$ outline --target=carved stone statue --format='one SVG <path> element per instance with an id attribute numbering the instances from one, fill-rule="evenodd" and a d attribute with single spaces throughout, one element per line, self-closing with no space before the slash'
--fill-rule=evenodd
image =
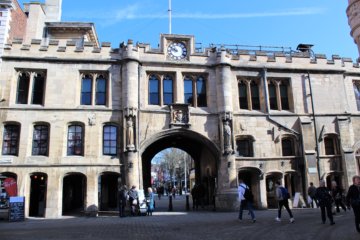
<path id="1" fill-rule="evenodd" d="M 225 152 L 230 152 L 232 151 L 231 136 L 232 135 L 231 128 L 228 121 L 225 121 L 223 126 L 224 134 L 224 148 Z"/>
<path id="2" fill-rule="evenodd" d="M 133 122 L 132 118 L 128 118 L 127 122 L 126 123 L 126 147 L 129 149 L 133 149 L 134 147 L 134 129 Z"/>

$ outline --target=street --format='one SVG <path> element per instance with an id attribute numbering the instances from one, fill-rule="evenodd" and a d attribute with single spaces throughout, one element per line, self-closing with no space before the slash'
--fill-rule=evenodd
<path id="1" fill-rule="evenodd" d="M 238 212 L 218 212 L 207 209 L 200 209 L 196 211 L 184 211 L 185 203 L 184 196 L 177 196 L 173 202 L 174 211 L 167 211 L 168 198 L 164 197 L 159 201 L 156 197 L 157 211 L 151 216 L 145 216 L 118 218 L 115 212 L 112 216 L 100 216 L 96 218 L 82 217 L 63 217 L 59 219 L 41 219 L 31 218 L 23 222 L 14 222 L 0 221 L 0 236 L 2 240 L 40 239 L 82 239 L 86 240 L 97 239 L 170 239 L 174 240 L 181 239 L 202 239 L 207 240 L 218 239 L 225 240 L 244 239 L 248 240 L 257 239 L 273 239 L 282 240 L 286 239 L 299 240 L 311 239 L 342 240 L 359 239 L 360 234 L 356 232 L 354 224 L 354 217 L 352 212 L 340 212 L 334 216 L 336 224 L 331 227 L 329 223 L 321 224 L 320 209 L 293 209 L 295 223 L 290 224 L 287 212 L 283 210 L 282 222 L 275 222 L 277 210 L 263 210 L 255 211 L 257 221 L 253 224 L 245 210 L 244 215 L 244 220 L 238 221 Z"/>

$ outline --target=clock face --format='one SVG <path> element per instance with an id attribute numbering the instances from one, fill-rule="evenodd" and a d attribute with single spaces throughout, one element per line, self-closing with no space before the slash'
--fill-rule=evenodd
<path id="1" fill-rule="evenodd" d="M 187 55 L 187 50 L 185 44 L 180 42 L 173 42 L 168 46 L 167 51 L 169 57 L 174 60 L 179 60 L 184 59 Z"/>

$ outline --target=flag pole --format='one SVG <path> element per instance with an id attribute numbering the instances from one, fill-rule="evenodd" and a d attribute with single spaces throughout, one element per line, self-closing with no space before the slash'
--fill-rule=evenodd
<path id="1" fill-rule="evenodd" d="M 171 0 L 169 0 L 169 7 L 168 11 L 169 17 L 169 34 L 172 34 L 172 13 L 171 4 Z"/>

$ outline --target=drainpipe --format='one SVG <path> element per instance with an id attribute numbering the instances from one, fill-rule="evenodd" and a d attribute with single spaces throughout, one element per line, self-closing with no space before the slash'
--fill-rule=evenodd
<path id="1" fill-rule="evenodd" d="M 311 73 L 307 72 L 307 76 L 308 80 L 310 93 L 311 99 L 312 114 L 314 125 L 314 133 L 316 148 L 315 146 L 316 154 L 316 159 L 318 174 L 318 179 L 321 180 L 320 166 L 319 149 L 317 130 L 316 122 L 316 118 L 314 109 L 314 105 L 312 89 L 310 74 Z"/>

